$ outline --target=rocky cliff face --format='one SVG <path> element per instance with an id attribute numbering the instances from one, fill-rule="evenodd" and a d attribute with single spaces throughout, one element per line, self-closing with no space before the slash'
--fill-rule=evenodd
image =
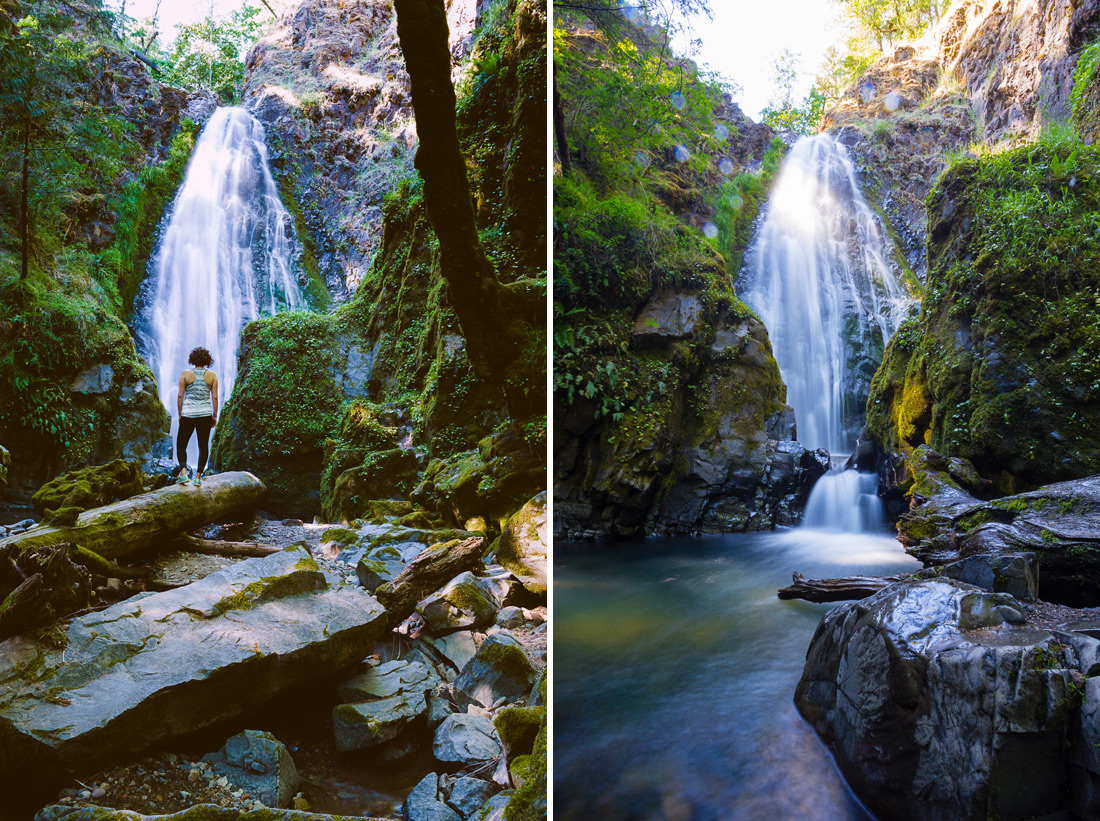
<path id="1" fill-rule="evenodd" d="M 887 447 L 909 451 L 925 442 L 945 456 L 967 458 L 1004 493 L 1100 472 L 1100 376 L 1095 365 L 1098 346 L 1096 258 L 1100 258 L 1100 240 L 1094 224 L 1100 196 L 1094 177 L 1100 157 L 1096 149 L 1067 141 L 1052 140 L 953 166 L 929 200 L 929 259 L 928 290 L 920 318 L 908 321 L 890 342 L 868 402 L 868 431 Z"/>
<path id="2" fill-rule="evenodd" d="M 268 485 L 274 506 L 309 517 L 321 512 L 345 519 L 367 516 L 375 501 L 410 497 L 456 525 L 480 517 L 480 528 L 497 531 L 514 511 L 545 487 L 545 417 L 512 419 L 505 408 L 503 387 L 476 380 L 465 354 L 465 339 L 450 305 L 439 267 L 439 247 L 426 216 L 409 146 L 415 137 L 403 69 L 398 70 L 393 12 L 386 3 L 345 7 L 308 0 L 250 55 L 251 106 L 268 121 L 268 140 L 282 150 L 281 184 L 285 197 L 302 196 L 306 240 L 334 284 L 359 282 L 353 298 L 332 315 L 286 315 L 254 323 L 246 329 L 238 385 L 218 430 L 215 447 L 219 466 L 249 465 Z M 470 39 L 452 39 L 459 54 L 472 41 L 470 57 L 479 68 L 459 86 L 459 132 L 469 165 L 483 241 L 505 286 L 516 293 L 530 331 L 524 383 L 535 393 L 545 384 L 545 72 L 545 7 L 524 0 L 497 5 Z M 272 392 L 269 366 L 275 363 L 296 386 L 300 374 L 310 374 L 305 402 L 294 399 L 296 389 Z M 303 87 L 315 87 L 319 77 L 334 79 L 316 99 L 319 109 L 297 97 Z M 261 81 L 279 66 L 291 73 L 278 88 Z M 351 81 L 375 83 L 377 93 L 351 94 Z"/>
<path id="3" fill-rule="evenodd" d="M 643 407 L 614 419 L 600 419 L 591 400 L 556 404 L 555 467 L 555 526 L 558 539 L 595 539 L 649 535 L 716 533 L 763 529 L 797 522 L 813 481 L 826 470 L 827 456 L 808 452 L 794 441 L 793 411 L 784 404 L 785 392 L 763 325 L 753 316 L 707 311 L 699 295 L 688 292 L 656 293 L 640 310 L 629 341 L 642 359 L 672 372 L 679 362 L 687 366 L 681 380 L 673 381 Z"/>
<path id="4" fill-rule="evenodd" d="M 307 264 L 319 271 L 340 301 L 361 282 L 382 242 L 383 199 L 400 180 L 412 177 L 416 135 L 407 74 L 400 52 L 392 3 L 387 0 L 358 0 L 352 4 L 330 0 L 308 0 L 288 10 L 265 36 L 258 40 L 245 60 L 248 74 L 243 97 L 246 106 L 267 126 L 273 166 L 282 171 L 283 197 L 296 203 L 299 233 L 307 239 Z M 447 6 L 456 79 L 464 76 L 479 23 L 485 24 L 490 4 L 469 0 L 453 0 Z"/>
<path id="5" fill-rule="evenodd" d="M 1100 30 L 1100 4 L 1092 0 L 1075 3 L 1065 0 L 956 0 L 921 43 L 901 46 L 878 61 L 825 117 L 824 127 L 852 149 L 861 162 L 870 199 L 877 202 L 893 228 L 899 246 L 913 271 L 923 280 L 926 272 L 924 249 L 927 232 L 923 202 L 953 153 L 967 151 L 973 142 L 988 145 L 1034 140 L 1047 125 L 1079 118 L 1073 112 L 1072 90 L 1080 56 Z"/>

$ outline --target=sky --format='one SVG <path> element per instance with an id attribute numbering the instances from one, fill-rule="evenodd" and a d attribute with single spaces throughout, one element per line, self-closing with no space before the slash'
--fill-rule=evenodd
<path id="1" fill-rule="evenodd" d="M 158 17 L 158 27 L 160 31 L 162 43 L 166 46 L 175 39 L 177 25 L 193 23 L 204 19 L 210 12 L 211 0 L 161 0 Z M 127 16 L 139 21 L 152 16 L 157 4 L 156 0 L 125 0 L 125 9 Z M 244 5 L 242 0 L 213 0 L 215 18 L 225 16 Z M 273 18 L 259 0 L 251 4 L 261 9 L 260 19 L 266 22 Z M 287 0 L 268 0 L 269 4 L 280 13 L 289 4 Z M 114 11 L 120 10 L 123 0 L 105 0 L 104 5 Z"/>
<path id="2" fill-rule="evenodd" d="M 744 91 L 734 97 L 746 114 L 757 120 L 773 92 L 772 62 L 785 48 L 801 54 L 803 74 L 796 99 L 800 100 L 807 94 L 829 45 L 842 44 L 846 38 L 840 5 L 832 0 L 710 0 L 713 13 L 713 21 L 701 18 L 694 21 L 692 35 L 702 40 L 702 51 L 695 56 L 696 62 L 717 71 L 737 82 Z"/>

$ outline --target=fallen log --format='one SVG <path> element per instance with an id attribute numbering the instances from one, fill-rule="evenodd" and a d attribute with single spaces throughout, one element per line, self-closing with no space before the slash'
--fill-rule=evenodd
<path id="1" fill-rule="evenodd" d="M 379 587 L 373 595 L 386 608 L 388 622 L 391 629 L 400 625 L 422 599 L 439 589 L 460 573 L 474 569 L 480 561 L 485 549 L 485 537 L 478 536 L 460 540 L 454 540 L 430 546 L 415 557 L 395 578 Z"/>
<path id="2" fill-rule="evenodd" d="M 189 535 L 183 535 L 173 546 L 184 552 L 232 557 L 263 557 L 280 551 L 284 548 L 253 542 L 238 542 L 204 539 Z"/>
<path id="3" fill-rule="evenodd" d="M 908 574 L 884 577 L 875 577 L 859 576 L 824 579 L 805 579 L 799 572 L 794 572 L 792 577 L 793 585 L 778 590 L 778 597 L 784 600 L 801 599 L 817 603 L 825 603 L 865 598 L 893 584 L 904 581 L 908 578 Z"/>
<path id="4" fill-rule="evenodd" d="M 184 532 L 257 505 L 265 490 L 261 480 L 248 472 L 229 472 L 210 477 L 199 487 L 188 485 L 173 485 L 80 513 L 72 525 L 42 525 L 0 541 L 0 548 L 14 544 L 21 552 L 69 543 L 112 560 L 155 545 L 165 544 Z"/>

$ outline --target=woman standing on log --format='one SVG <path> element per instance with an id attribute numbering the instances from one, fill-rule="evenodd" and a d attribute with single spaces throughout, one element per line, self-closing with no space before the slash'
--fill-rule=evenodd
<path id="1" fill-rule="evenodd" d="M 214 363 L 208 350 L 198 346 L 189 354 L 189 363 L 195 367 L 183 371 L 179 383 L 178 402 L 179 426 L 176 444 L 177 458 L 179 465 L 178 484 L 187 484 L 189 480 L 186 459 L 186 452 L 192 433 L 197 433 L 199 456 L 197 471 L 195 475 L 195 485 L 200 487 L 203 473 L 207 463 L 209 435 L 217 420 L 218 400 L 218 381 L 216 375 L 207 368 Z"/>

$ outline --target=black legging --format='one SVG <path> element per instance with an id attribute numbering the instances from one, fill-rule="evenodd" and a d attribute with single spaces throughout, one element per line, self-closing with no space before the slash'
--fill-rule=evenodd
<path id="1" fill-rule="evenodd" d="M 199 449 L 198 474 L 203 474 L 208 458 L 208 443 L 210 432 L 213 426 L 213 416 L 203 417 L 181 417 L 176 442 L 177 459 L 181 468 L 186 467 L 186 451 L 193 431 L 198 433 L 197 439 Z"/>

